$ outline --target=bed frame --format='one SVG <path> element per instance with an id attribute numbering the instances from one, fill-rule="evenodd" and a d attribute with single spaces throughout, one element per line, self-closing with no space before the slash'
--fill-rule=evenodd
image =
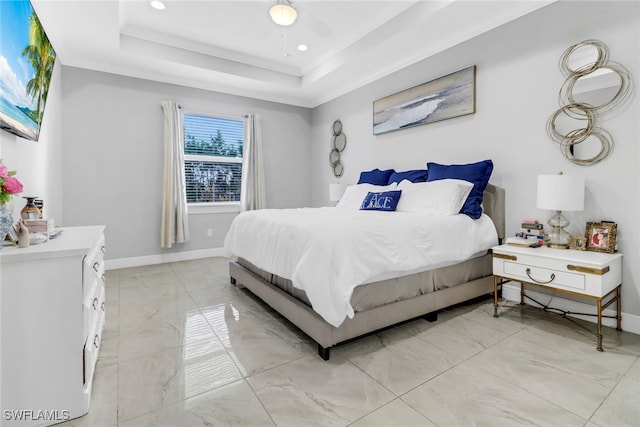
<path id="1" fill-rule="evenodd" d="M 489 276 L 415 297 L 387 304 L 364 311 L 356 312 L 353 318 L 347 318 L 338 328 L 330 325 L 308 305 L 300 301 L 235 261 L 230 261 L 229 270 L 231 283 L 235 285 L 243 285 L 313 339 L 318 344 L 318 354 L 326 361 L 330 356 L 330 348 L 339 343 L 412 319 L 423 316 L 430 321 L 436 321 L 438 310 L 493 292 L 493 277 Z M 484 193 L 483 204 L 484 212 L 492 218 L 498 232 L 498 236 L 501 242 L 505 235 L 505 190 L 489 183 Z"/>

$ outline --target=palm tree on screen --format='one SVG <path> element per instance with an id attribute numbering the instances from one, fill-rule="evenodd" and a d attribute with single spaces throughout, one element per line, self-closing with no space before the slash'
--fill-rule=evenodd
<path id="1" fill-rule="evenodd" d="M 27 84 L 26 88 L 27 92 L 31 95 L 33 100 L 37 100 L 37 104 L 34 120 L 40 126 L 42 119 L 42 109 L 46 99 L 47 91 L 51 77 L 55 60 L 55 52 L 46 35 L 38 18 L 34 11 L 29 18 L 29 45 L 24 48 L 22 53 L 31 64 L 34 70 L 34 76 Z"/>

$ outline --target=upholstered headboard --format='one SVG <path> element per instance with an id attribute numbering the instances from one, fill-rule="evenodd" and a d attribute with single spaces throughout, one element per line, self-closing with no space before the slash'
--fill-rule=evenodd
<path id="1" fill-rule="evenodd" d="M 491 217 L 498 233 L 498 236 L 501 240 L 505 238 L 505 190 L 489 183 L 485 189 L 483 196 L 483 208 L 485 213 L 490 217 Z"/>

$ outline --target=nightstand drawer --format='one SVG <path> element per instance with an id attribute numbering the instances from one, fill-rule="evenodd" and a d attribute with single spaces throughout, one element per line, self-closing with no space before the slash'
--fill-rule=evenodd
<path id="1" fill-rule="evenodd" d="M 505 245 L 493 248 L 493 274 L 508 279 L 535 284 L 566 291 L 578 293 L 594 297 L 603 297 L 622 283 L 621 254 L 610 254 L 582 251 L 555 249 L 545 247 L 533 248 L 524 248 Z"/>
<path id="2" fill-rule="evenodd" d="M 579 274 L 539 267 L 510 262 L 504 262 L 503 267 L 504 276 L 518 280 L 546 285 L 548 286 L 579 290 L 586 290 L 586 280 L 584 274 Z"/>

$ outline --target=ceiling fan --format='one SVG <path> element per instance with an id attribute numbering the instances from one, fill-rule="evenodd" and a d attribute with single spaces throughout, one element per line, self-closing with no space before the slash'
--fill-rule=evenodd
<path id="1" fill-rule="evenodd" d="M 276 0 L 274 5 L 269 8 L 269 15 L 274 23 L 282 27 L 287 27 L 293 25 L 298 19 L 300 16 L 301 24 L 308 25 L 310 29 L 316 33 L 319 37 L 326 38 L 333 32 L 331 28 L 325 24 L 322 20 L 312 13 L 308 8 L 303 8 L 297 4 L 294 6 L 290 0 Z"/>

